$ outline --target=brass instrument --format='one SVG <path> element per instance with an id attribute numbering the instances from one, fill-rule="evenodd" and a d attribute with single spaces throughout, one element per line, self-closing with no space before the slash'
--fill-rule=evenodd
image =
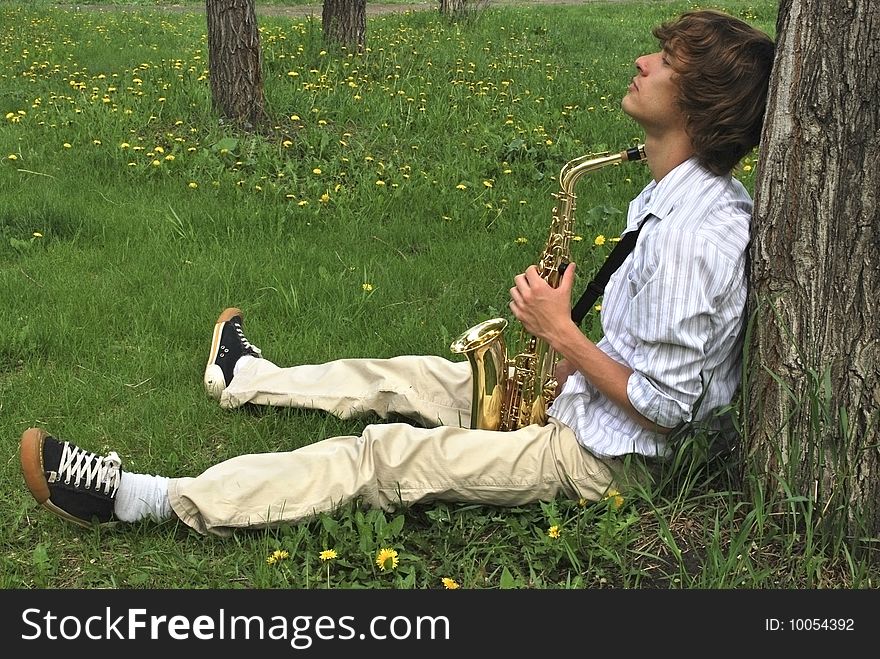
<path id="1" fill-rule="evenodd" d="M 521 329 L 517 345 L 518 350 L 510 360 L 504 338 L 508 322 L 503 318 L 493 318 L 471 327 L 450 345 L 451 352 L 466 355 L 472 370 L 473 394 L 471 414 L 471 428 L 510 431 L 535 423 L 543 425 L 547 419 L 546 411 L 556 394 L 557 382 L 554 375 L 557 358 L 554 350 L 547 343 Z M 565 268 L 570 262 L 570 242 L 573 236 L 573 223 L 576 204 L 575 185 L 581 175 L 607 166 L 629 161 L 639 161 L 645 158 L 644 144 L 613 154 L 588 154 L 567 162 L 559 173 L 560 190 L 553 196 L 557 200 L 547 241 L 536 266 L 539 274 L 554 288 L 558 286 Z"/>

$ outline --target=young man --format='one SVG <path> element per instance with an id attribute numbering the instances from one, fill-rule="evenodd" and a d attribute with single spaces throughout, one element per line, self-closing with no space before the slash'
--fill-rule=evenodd
<path id="1" fill-rule="evenodd" d="M 744 187 L 729 172 L 759 141 L 774 50 L 772 40 L 742 21 L 716 11 L 694 11 L 653 30 L 662 50 L 640 57 L 621 108 L 644 129 L 647 160 L 653 179 L 629 206 L 626 232 L 642 226 L 636 247 L 605 288 L 602 311 L 603 338 L 594 345 L 570 318 L 574 268 L 569 266 L 558 288 L 550 287 L 533 266 L 515 278 L 509 309 L 528 332 L 548 342 L 564 359 L 559 365 L 560 392 L 549 410 L 549 422 L 502 433 L 465 427 L 471 409 L 471 366 L 436 356 L 404 356 L 388 359 L 343 359 L 324 364 L 282 368 L 267 360 L 243 334 L 241 310 L 225 309 L 216 322 L 204 379 L 206 389 L 226 410 L 249 404 L 313 408 L 345 418 L 368 412 L 404 416 L 419 424 L 383 423 L 366 426 L 361 436 L 328 438 L 289 452 L 245 455 L 227 460 L 194 477 L 170 478 L 122 471 L 119 455 L 98 456 L 34 427 L 23 432 L 20 445 L 21 466 L 28 488 L 40 504 L 66 519 L 85 526 L 98 522 L 178 518 L 200 533 L 229 534 L 232 530 L 297 522 L 357 498 L 370 506 L 390 507 L 437 500 L 515 506 L 563 495 L 595 501 L 627 481 L 623 457 L 631 453 L 660 458 L 668 453 L 666 434 L 672 429 L 707 416 L 711 409 L 729 403 L 738 385 L 746 292 L 746 258 L 752 202 Z"/>

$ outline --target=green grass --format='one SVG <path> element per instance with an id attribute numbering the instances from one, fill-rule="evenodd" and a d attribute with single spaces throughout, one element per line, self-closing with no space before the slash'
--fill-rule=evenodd
<path id="1" fill-rule="evenodd" d="M 462 23 L 450 23 L 431 11 L 369 18 L 365 54 L 342 52 L 322 45 L 319 21 L 260 17 L 266 96 L 274 126 L 268 135 L 240 134 L 220 123 L 210 108 L 204 15 L 154 10 L 152 1 L 126 14 L 59 8 L 52 3 L 2 2 L 0 8 L 0 305 L 0 440 L 7 456 L 0 469 L 6 504 L 0 510 L 0 586 L 7 588 L 440 588 L 444 576 L 468 588 L 790 588 L 873 587 L 878 577 L 848 547 L 829 552 L 811 533 L 809 520 L 792 531 L 767 502 L 743 500 L 727 468 L 699 459 L 700 445 L 686 446 L 655 489 L 630 494 L 619 508 L 614 501 L 583 507 L 567 500 L 510 510 L 442 504 L 387 513 L 350 507 L 299 526 L 205 538 L 177 523 L 83 530 L 64 523 L 36 506 L 22 483 L 16 451 L 21 431 L 38 424 L 93 451 L 117 450 L 130 470 L 186 476 L 242 452 L 288 450 L 330 435 L 357 433 L 362 425 L 303 411 L 223 412 L 202 393 L 201 378 L 213 319 L 227 304 L 244 307 L 250 338 L 278 363 L 316 362 L 341 357 L 428 353 L 448 356 L 451 339 L 481 319 L 504 314 L 511 278 L 536 259 L 548 229 L 560 166 L 580 153 L 625 147 L 639 141 L 639 129 L 618 109 L 637 55 L 655 48 L 649 27 L 693 5 L 685 2 L 592 3 L 571 7 L 489 9 Z M 576 260 L 585 279 L 611 249 L 594 238 L 618 234 L 627 202 L 649 179 L 641 165 L 600 171 L 578 182 Z M 774 1 L 713 2 L 773 33 Z M 373 561 L 382 546 L 399 551 L 398 569 L 382 573 Z M 752 188 L 755 158 L 747 158 L 740 178 Z M 318 553 L 333 548 L 340 557 L 324 565 Z M 273 565 L 265 559 L 278 549 L 290 554 Z M 591 316 L 584 327 L 596 339 L 598 327 Z"/>

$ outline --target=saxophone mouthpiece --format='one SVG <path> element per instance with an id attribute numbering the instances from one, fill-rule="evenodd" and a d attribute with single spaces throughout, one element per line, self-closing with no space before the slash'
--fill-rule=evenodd
<path id="1" fill-rule="evenodd" d="M 646 158 L 645 147 L 643 143 L 637 146 L 627 149 L 624 153 L 624 159 L 627 161 L 635 161 L 642 160 Z"/>

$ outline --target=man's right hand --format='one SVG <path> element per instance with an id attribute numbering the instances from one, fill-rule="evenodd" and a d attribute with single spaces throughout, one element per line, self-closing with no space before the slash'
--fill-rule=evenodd
<path id="1" fill-rule="evenodd" d="M 554 375 L 557 381 L 556 395 L 558 396 L 561 392 L 567 378 L 577 370 L 568 360 L 563 358 L 556 363 L 554 371 Z"/>

